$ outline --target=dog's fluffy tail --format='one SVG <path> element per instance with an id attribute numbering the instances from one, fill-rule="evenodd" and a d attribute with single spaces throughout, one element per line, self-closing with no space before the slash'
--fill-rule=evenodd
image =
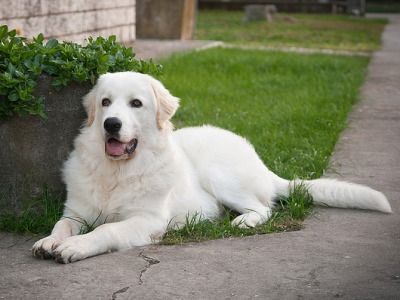
<path id="1" fill-rule="evenodd" d="M 311 195 L 315 204 L 325 206 L 344 208 L 352 208 L 374 210 L 380 211 L 386 213 L 391 213 L 392 211 L 390 204 L 384 194 L 369 187 L 362 185 L 340 181 L 333 179 L 300 180 L 289 181 L 276 176 L 274 181 L 277 195 L 288 196 L 291 190 L 297 185 L 303 184 Z"/>

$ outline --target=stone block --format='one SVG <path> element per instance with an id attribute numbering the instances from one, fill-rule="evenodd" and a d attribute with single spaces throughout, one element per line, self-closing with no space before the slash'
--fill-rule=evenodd
<path id="1" fill-rule="evenodd" d="M 49 190 L 62 193 L 65 189 L 61 179 L 61 170 L 63 163 L 72 149 L 73 141 L 86 117 L 82 104 L 82 98 L 90 89 L 90 84 L 84 84 L 72 83 L 58 92 L 51 86 L 50 78 L 44 76 L 39 81 L 35 94 L 45 96 L 45 109 L 47 116 L 46 121 L 36 116 L 14 117 L 9 120 L 0 120 L 0 138 L 1 142 L 0 153 L 0 212 L 8 211 L 17 213 L 23 206 L 42 193 L 46 185 Z"/>
<path id="2" fill-rule="evenodd" d="M 194 27 L 196 10 L 196 0 L 177 0 L 173 1 L 157 0 L 137 0 L 136 4 L 137 14 L 136 32 L 138 38 L 149 39 L 191 39 L 192 37 Z"/>
<path id="3" fill-rule="evenodd" d="M 364 0 L 347 0 L 347 13 L 350 14 L 358 16 L 364 16 L 366 11 L 366 1 Z"/>
<path id="4" fill-rule="evenodd" d="M 258 5 L 247 5 L 244 7 L 245 17 L 244 15 L 244 20 L 249 22 L 254 21 L 265 21 L 272 22 L 276 13 L 277 13 L 277 9 L 275 5 L 260 5 L 256 4 Z"/>

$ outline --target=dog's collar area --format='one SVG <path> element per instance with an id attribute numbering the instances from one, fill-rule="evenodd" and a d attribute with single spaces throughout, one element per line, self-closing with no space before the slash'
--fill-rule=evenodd
<path id="1" fill-rule="evenodd" d="M 114 137 L 110 137 L 106 139 L 105 147 L 105 151 L 107 155 L 113 158 L 119 158 L 125 155 L 129 156 L 135 152 L 138 142 L 137 138 L 132 139 L 129 143 L 124 143 L 120 141 Z"/>

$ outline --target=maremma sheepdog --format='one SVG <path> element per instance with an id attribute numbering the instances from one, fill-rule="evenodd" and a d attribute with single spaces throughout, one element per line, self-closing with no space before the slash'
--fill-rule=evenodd
<path id="1" fill-rule="evenodd" d="M 277 176 L 266 167 L 247 140 L 231 132 L 211 126 L 191 127 L 173 131 L 170 120 L 179 106 L 179 101 L 157 80 L 148 75 L 132 72 L 102 74 L 95 86 L 84 99 L 83 103 L 88 115 L 87 121 L 75 141 L 74 148 L 64 166 L 63 173 L 67 189 L 67 196 L 63 216 L 55 225 L 50 235 L 36 242 L 32 249 L 33 255 L 42 258 L 53 258 L 60 263 L 69 263 L 106 252 L 150 244 L 162 238 L 168 226 L 182 226 L 188 216 L 200 215 L 207 220 L 220 217 L 224 206 L 240 213 L 231 223 L 243 227 L 253 227 L 269 220 L 275 199 L 281 196 L 287 196 L 297 181 L 288 181 Z M 382 193 L 365 186 L 329 179 L 301 180 L 313 198 L 314 203 L 335 207 L 367 209 L 391 213 L 390 204 Z M 83 220 L 97 227 L 87 234 L 79 234 Z"/>

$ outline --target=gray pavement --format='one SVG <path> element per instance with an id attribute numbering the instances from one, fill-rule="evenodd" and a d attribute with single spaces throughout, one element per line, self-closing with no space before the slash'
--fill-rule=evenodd
<path id="1" fill-rule="evenodd" d="M 232 299 L 400 299 L 400 74 L 400 16 L 393 16 L 383 35 L 383 49 L 374 54 L 368 72 L 367 80 L 362 89 L 362 100 L 355 108 L 351 115 L 348 129 L 343 133 L 332 159 L 332 171 L 327 175 L 370 185 L 384 192 L 391 202 L 394 213 L 390 215 L 364 211 L 318 208 L 305 223 L 305 229 L 300 231 L 222 240 L 179 246 L 150 246 L 104 255 L 67 265 L 33 259 L 28 251 L 35 238 L 0 233 L 0 298 L 11 299 Z"/>
<path id="2" fill-rule="evenodd" d="M 127 45 L 132 47 L 138 58 L 144 59 L 157 58 L 161 58 L 169 56 L 176 53 L 197 50 L 202 50 L 223 45 L 223 43 L 218 41 L 191 40 L 167 40 L 145 39 L 140 39 L 131 44 Z"/>

